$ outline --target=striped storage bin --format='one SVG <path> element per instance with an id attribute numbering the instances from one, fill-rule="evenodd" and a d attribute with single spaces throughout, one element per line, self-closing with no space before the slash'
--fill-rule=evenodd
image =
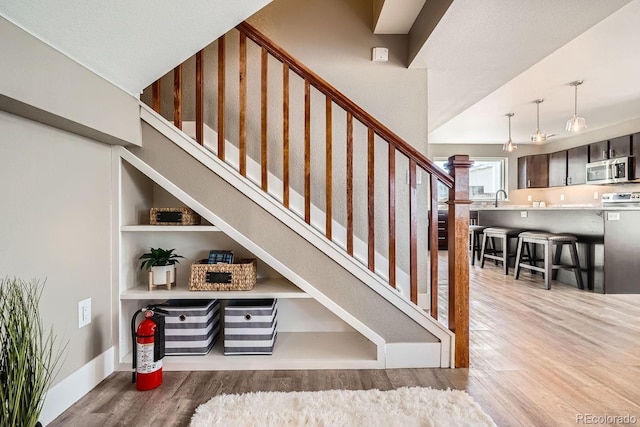
<path id="1" fill-rule="evenodd" d="M 224 355 L 252 354 L 272 354 L 277 334 L 277 299 L 264 299 L 260 300 L 233 300 L 228 303 L 224 310 Z"/>
<path id="2" fill-rule="evenodd" d="M 218 299 L 212 300 L 168 300 L 161 308 L 169 312 L 165 317 L 165 355 L 204 355 L 209 352 L 219 337 L 221 328 L 220 309 L 220 303 Z"/>

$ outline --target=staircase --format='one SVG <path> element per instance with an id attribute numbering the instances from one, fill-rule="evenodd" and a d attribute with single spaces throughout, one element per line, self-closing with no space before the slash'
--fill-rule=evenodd
<path id="1" fill-rule="evenodd" d="M 468 366 L 468 256 L 466 244 L 468 224 L 468 159 L 463 155 L 449 159 L 453 178 L 436 168 L 428 159 L 248 24 L 243 23 L 215 43 L 216 83 L 214 102 L 205 101 L 205 82 L 212 79 L 203 73 L 204 54 L 213 48 L 202 49 L 190 61 L 196 72 L 190 77 L 195 91 L 195 106 L 183 106 L 183 64 L 173 70 L 173 125 L 160 115 L 162 103 L 160 80 L 152 85 L 151 109 L 142 103 L 143 147 L 120 151 L 123 159 L 170 187 L 198 212 L 377 346 L 377 367 Z M 439 182 L 449 188 L 449 211 L 451 222 L 449 256 L 449 330 L 437 321 L 437 187 Z M 252 94 L 246 64 L 259 65 L 259 105 L 248 102 Z M 322 105 L 324 158 L 318 162 L 315 125 L 319 101 Z M 304 102 L 300 113 L 292 111 L 291 94 L 302 87 Z M 428 290 L 430 315 L 417 306 L 419 289 Z M 279 83 L 271 83 L 269 68 L 274 62 L 283 68 Z M 269 92 L 275 85 L 281 87 L 275 115 Z M 237 59 L 238 75 L 232 80 L 227 70 L 229 58 Z M 259 60 L 247 54 L 248 39 L 259 47 Z M 231 53 L 224 40 L 237 35 L 237 51 Z M 294 135 L 292 118 L 302 118 L 301 135 Z M 205 120 L 205 105 L 214 106 L 215 114 Z M 408 192 L 401 188 L 403 169 L 408 177 Z M 272 136 L 274 126 L 280 132 L 276 142 Z M 429 185 L 417 186 L 421 176 Z M 230 88 L 237 91 L 237 96 L 229 97 Z M 345 202 L 346 206 L 336 206 L 335 200 Z M 275 162 L 273 152 L 280 154 Z"/>

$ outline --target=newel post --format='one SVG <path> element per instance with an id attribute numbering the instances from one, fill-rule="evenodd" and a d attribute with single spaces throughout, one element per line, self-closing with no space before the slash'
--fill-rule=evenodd
<path id="1" fill-rule="evenodd" d="M 468 241 L 469 219 L 469 173 L 470 168 L 473 163 L 467 155 L 454 155 L 449 158 L 446 167 L 454 179 L 454 186 L 449 190 L 448 211 L 448 269 L 449 291 L 449 311 L 448 315 L 449 329 L 455 333 L 455 366 L 462 368 L 469 367 L 469 260 Z"/>

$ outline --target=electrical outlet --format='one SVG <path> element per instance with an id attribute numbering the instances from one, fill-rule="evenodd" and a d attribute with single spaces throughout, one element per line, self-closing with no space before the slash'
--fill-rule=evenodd
<path id="1" fill-rule="evenodd" d="M 522 211 L 521 210 L 520 215 L 523 218 L 527 218 L 528 214 L 528 212 L 526 211 Z"/>
<path id="2" fill-rule="evenodd" d="M 598 192 L 594 192 L 593 197 L 595 200 L 599 199 L 599 194 Z"/>
<path id="3" fill-rule="evenodd" d="M 91 323 L 91 297 L 86 299 L 78 302 L 78 327 L 81 328 Z"/>
<path id="4" fill-rule="evenodd" d="M 527 199 L 529 202 L 532 201 L 532 195 L 528 195 L 527 198 Z"/>
<path id="5" fill-rule="evenodd" d="M 563 201 L 565 200 L 565 198 L 564 194 L 560 194 L 560 200 Z"/>

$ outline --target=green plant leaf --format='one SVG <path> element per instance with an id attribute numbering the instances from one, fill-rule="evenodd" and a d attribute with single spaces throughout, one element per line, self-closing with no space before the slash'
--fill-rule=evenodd
<path id="1" fill-rule="evenodd" d="M 56 352 L 55 348 L 55 339 L 52 329 L 45 331 L 39 312 L 39 303 L 44 285 L 36 280 L 28 282 L 19 278 L 0 278 L 0 350 L 0 383 L 0 426 L 35 425 L 40 415 L 45 395 L 56 373 L 63 354 L 66 348 L 66 344 Z"/>
<path id="2" fill-rule="evenodd" d="M 139 259 L 141 262 L 140 270 L 145 268 L 149 269 L 154 266 L 161 266 L 172 265 L 180 262 L 176 258 L 184 258 L 183 256 L 172 253 L 176 250 L 174 249 L 169 249 L 155 248 L 151 247 L 149 252 L 141 255 Z"/>

